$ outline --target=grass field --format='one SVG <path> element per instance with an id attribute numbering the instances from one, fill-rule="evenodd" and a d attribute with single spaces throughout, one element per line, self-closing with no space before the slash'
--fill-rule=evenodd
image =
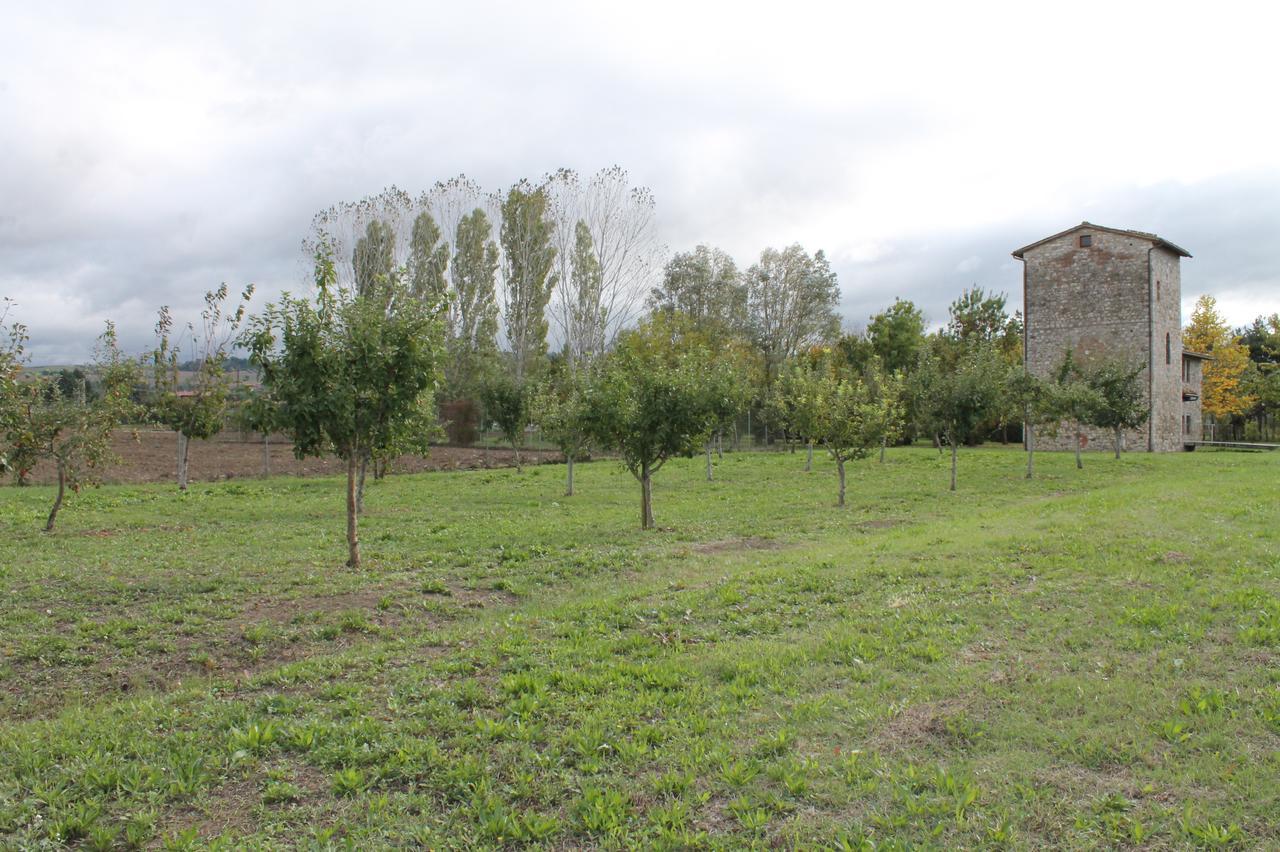
<path id="1" fill-rule="evenodd" d="M 1024 481 L 1020 452 L 993 448 L 961 453 L 960 493 L 946 492 L 948 460 L 927 449 L 900 450 L 851 468 L 849 508 L 835 509 L 835 469 L 825 460 L 805 475 L 802 455 L 727 454 L 708 484 L 699 459 L 670 462 L 654 480 L 657 532 L 639 532 L 639 487 L 612 462 L 580 466 L 575 498 L 562 497 L 562 467 L 395 476 L 373 486 L 362 525 L 366 564 L 358 574 L 345 569 L 340 481 L 283 479 L 194 485 L 185 496 L 166 486 L 111 487 L 74 497 L 53 536 L 39 533 L 49 489 L 0 489 L 0 846 L 369 848 L 425 846 L 918 848 L 993 847 L 1280 847 L 1280 456 L 1221 453 L 1087 458 L 1084 472 L 1065 454 L 1037 456 L 1038 479 Z"/>

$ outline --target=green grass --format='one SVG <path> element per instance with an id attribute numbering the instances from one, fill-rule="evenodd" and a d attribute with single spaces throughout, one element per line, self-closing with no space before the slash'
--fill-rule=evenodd
<path id="1" fill-rule="evenodd" d="M 51 494 L 40 488 L 0 490 L 0 719 L 0 846 L 311 848 L 570 846 L 688 848 L 1223 847 L 1280 847 L 1280 457 L 1226 453 L 1088 458 L 1079 472 L 1070 455 L 1039 454 L 1036 481 L 1023 480 L 1021 453 L 993 448 L 961 453 L 960 493 L 946 492 L 948 460 L 927 449 L 899 450 L 851 469 L 849 507 L 835 509 L 835 470 L 825 461 L 805 475 L 802 455 L 727 454 L 708 484 L 699 458 L 669 463 L 655 479 L 656 532 L 640 533 L 638 486 L 611 462 L 579 466 L 576 497 L 562 498 L 562 467 L 395 476 L 373 486 L 362 528 L 366 566 L 345 570 L 340 481 L 283 479 L 193 486 L 185 496 L 168 487 L 113 487 L 74 496 L 53 536 L 37 532 Z"/>

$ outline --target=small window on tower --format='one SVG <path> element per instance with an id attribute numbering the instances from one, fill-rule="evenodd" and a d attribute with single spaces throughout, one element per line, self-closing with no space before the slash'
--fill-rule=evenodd
<path id="1" fill-rule="evenodd" d="M 1079 246 L 1083 248 L 1091 247 L 1092 242 L 1092 235 L 1081 235 L 1079 239 Z"/>
<path id="2" fill-rule="evenodd" d="M 1161 282 L 1157 280 L 1156 285 L 1156 300 L 1160 302 L 1161 290 Z"/>
<path id="3" fill-rule="evenodd" d="M 1165 348 L 1166 350 L 1166 364 L 1171 364 L 1171 338 L 1170 334 L 1166 334 Z"/>

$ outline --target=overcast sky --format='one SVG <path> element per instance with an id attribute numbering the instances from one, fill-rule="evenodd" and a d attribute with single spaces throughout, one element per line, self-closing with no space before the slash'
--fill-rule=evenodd
<path id="1" fill-rule="evenodd" d="M 1280 143 L 1276 18 L 1261 4 L 1008 4 L 684 3 L 339 4 L 3 3 L 0 36 L 0 294 L 18 302 L 12 314 L 30 326 L 35 363 L 83 361 L 104 319 L 114 319 L 135 351 L 149 345 L 157 306 L 170 303 L 181 320 L 194 317 L 205 289 L 256 282 L 263 298 L 305 285 L 299 245 L 318 209 L 397 185 L 414 193 L 462 171 L 492 190 L 566 166 L 585 174 L 618 163 L 656 194 L 660 236 L 673 252 L 704 242 L 724 247 L 745 267 L 768 245 L 825 249 L 840 277 L 846 326 L 858 327 L 896 296 L 914 299 L 936 323 L 962 288 L 976 284 L 1020 300 L 1021 269 L 1011 250 L 1082 221 L 1159 233 L 1195 255 L 1183 263 L 1184 317 L 1198 293 L 1212 293 L 1235 325 L 1280 309 Z"/>

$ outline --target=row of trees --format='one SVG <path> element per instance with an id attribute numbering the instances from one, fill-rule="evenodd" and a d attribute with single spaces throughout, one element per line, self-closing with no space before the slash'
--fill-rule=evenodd
<path id="1" fill-rule="evenodd" d="M 486 406 L 518 451 L 526 428 L 534 422 L 567 456 L 567 493 L 573 492 L 573 462 L 594 447 L 617 452 L 640 484 L 643 526 L 652 526 L 651 478 L 671 456 L 704 449 L 711 478 L 711 449 L 764 382 L 767 415 L 786 439 L 802 440 L 831 452 L 839 475 L 838 504 L 845 501 L 845 464 L 914 432 L 951 447 L 953 490 L 958 450 L 1009 419 L 1053 429 L 1062 418 L 1114 428 L 1118 436 L 1145 418 L 1136 371 L 1106 364 L 1085 370 L 1067 358 L 1054 382 L 1043 382 L 1025 374 L 1017 364 L 1019 320 L 1004 313 L 1004 298 L 973 289 L 952 304 L 948 326 L 928 337 L 918 308 L 901 300 L 871 320 L 867 332 L 811 345 L 773 367 L 748 328 L 732 328 L 721 317 L 693 315 L 652 298 L 652 315 L 592 362 L 561 359 L 526 385 L 491 383 L 486 388 Z M 439 430 L 434 398 L 447 362 L 448 291 L 425 297 L 403 269 L 366 285 L 343 286 L 328 244 L 316 245 L 314 300 L 287 297 L 251 319 L 239 339 L 261 374 L 263 389 L 246 408 L 261 429 L 283 429 L 299 455 L 337 454 L 348 463 L 348 538 L 352 565 L 359 562 L 358 527 L 366 465 L 405 452 L 424 452 Z M 246 289 L 233 311 L 225 308 L 229 293 L 224 286 L 208 294 L 200 327 L 188 326 L 184 346 L 176 343 L 169 311 L 161 308 L 156 349 L 129 370 L 109 334 L 99 374 L 114 376 L 99 403 L 84 393 L 68 401 L 41 383 L 10 383 L 30 400 L 60 399 L 65 406 L 27 404 L 25 432 L 18 416 L 8 431 L 14 464 L 28 467 L 44 452 L 75 487 L 104 459 L 108 426 L 141 411 L 129 398 L 149 366 L 152 386 L 146 400 L 150 415 L 179 433 L 179 484 L 185 487 L 185 437 L 208 437 L 219 429 L 228 391 L 222 364 L 243 323 L 252 289 Z M 37 410 L 57 426 L 80 452 L 55 451 L 33 426 Z M 19 365 L 24 332 L 14 327 L 8 364 Z M 87 440 L 87 420 L 73 422 L 73 411 L 98 423 L 97 440 Z M 184 389 L 179 380 L 179 363 L 197 367 Z"/>

